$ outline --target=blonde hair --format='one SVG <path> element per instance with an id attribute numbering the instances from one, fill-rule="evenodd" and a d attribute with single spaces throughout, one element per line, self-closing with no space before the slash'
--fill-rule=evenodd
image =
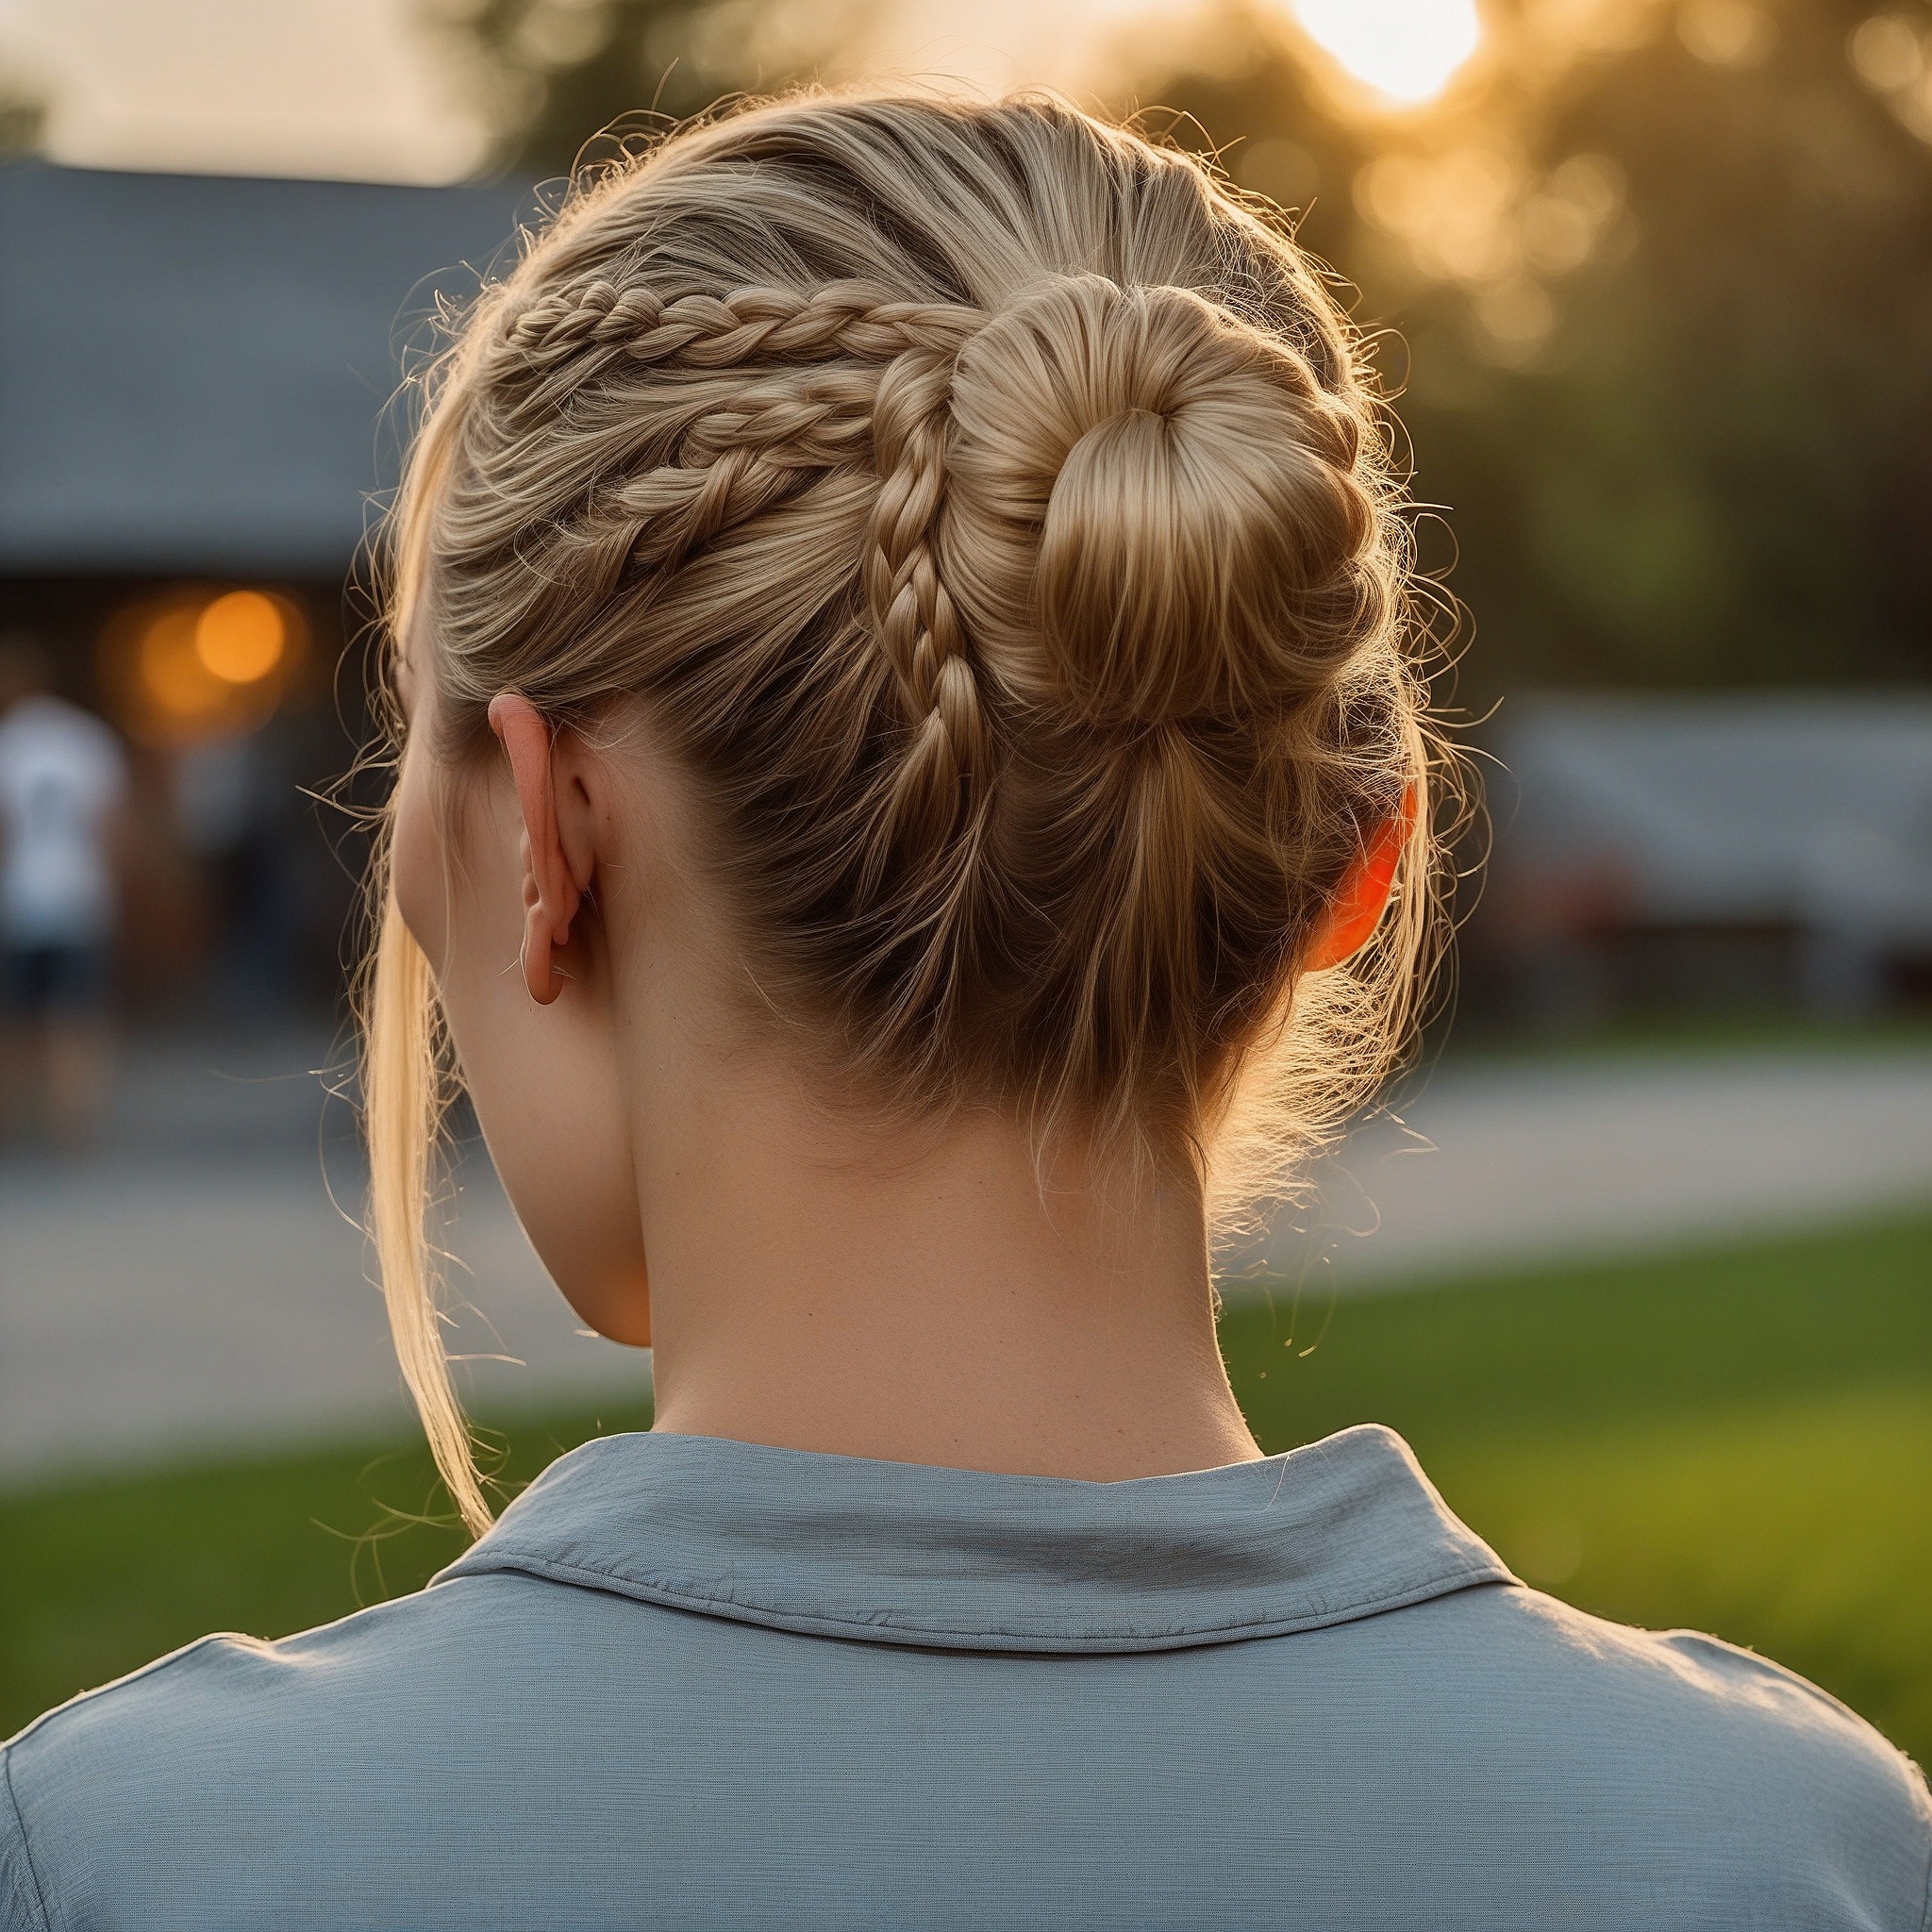
<path id="1" fill-rule="evenodd" d="M 1208 166 L 1042 96 L 972 106 L 926 98 L 802 96 L 731 113 L 585 182 L 478 303 L 425 383 L 425 411 L 391 524 L 392 636 L 426 599 L 446 759 L 484 743 L 490 697 L 516 690 L 556 724 L 587 727 L 618 701 L 640 700 L 695 788 L 714 876 L 763 994 L 888 1116 L 992 1105 L 1045 1136 L 1071 1123 L 1149 1168 L 1191 1167 L 1222 1216 L 1270 1191 L 1385 1072 L 1413 1016 L 1432 871 L 1430 763 L 1403 497 L 1359 346 L 1331 292 L 1285 232 L 1224 187 Z M 370 976 L 364 1058 L 375 1238 L 401 1362 L 450 1490 L 473 1528 L 489 1521 L 444 1362 L 424 1237 L 425 1155 L 438 1115 L 431 975 L 389 900 Z M 1409 808 L 1395 910 L 1348 969 L 1297 978 L 1296 962 L 1347 867 Z"/>

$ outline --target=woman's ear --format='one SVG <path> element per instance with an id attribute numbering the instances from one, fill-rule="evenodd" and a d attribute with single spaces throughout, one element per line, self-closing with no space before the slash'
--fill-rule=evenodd
<path id="1" fill-rule="evenodd" d="M 553 738 L 549 724 L 525 697 L 508 692 L 498 694 L 489 706 L 489 722 L 508 758 L 523 823 L 522 851 L 525 920 L 521 957 L 525 982 L 532 998 L 541 1005 L 556 1000 L 564 983 L 554 965 L 553 951 L 565 945 L 581 902 L 581 888 L 564 849 L 558 824 Z"/>
<path id="2" fill-rule="evenodd" d="M 1418 788 L 1411 786 L 1399 811 L 1381 825 L 1345 873 L 1331 902 L 1312 932 L 1302 961 L 1303 972 L 1321 972 L 1341 964 L 1365 943 L 1379 922 L 1387 905 L 1403 851 L 1413 832 L 1418 808 Z"/>

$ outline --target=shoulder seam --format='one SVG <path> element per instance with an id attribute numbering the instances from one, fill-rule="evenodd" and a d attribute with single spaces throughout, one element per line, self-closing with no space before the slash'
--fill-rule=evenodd
<path id="1" fill-rule="evenodd" d="M 33 1903 L 38 1912 L 42 1932 L 51 1932 L 51 1920 L 42 1881 L 38 1871 L 12 1778 L 13 1752 L 8 1748 L 0 1748 L 0 1783 L 4 1783 L 7 1803 L 12 1816 L 28 1878 L 33 1888 Z"/>
<path id="2" fill-rule="evenodd" d="M 3 1746 L 9 1758 L 14 1748 L 26 1742 L 80 1705 L 125 1686 L 154 1676 L 209 1645 L 228 1641 L 258 1641 L 235 1631 L 208 1633 L 108 1683 L 85 1689 L 39 1715 Z"/>

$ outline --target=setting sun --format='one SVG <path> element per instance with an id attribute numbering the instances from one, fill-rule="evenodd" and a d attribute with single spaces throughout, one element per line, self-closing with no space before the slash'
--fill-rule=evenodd
<path id="1" fill-rule="evenodd" d="M 1406 105 L 1420 104 L 1437 95 L 1479 45 L 1483 34 L 1475 0 L 1292 0 L 1293 11 L 1307 34 L 1351 75 L 1390 100 Z"/>

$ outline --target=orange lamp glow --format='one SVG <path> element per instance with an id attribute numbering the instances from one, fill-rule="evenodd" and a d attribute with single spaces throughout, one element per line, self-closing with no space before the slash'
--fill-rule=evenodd
<path id="1" fill-rule="evenodd" d="M 191 608 L 163 610 L 142 632 L 138 652 L 138 672 L 144 694 L 158 711 L 175 721 L 196 721 L 220 710 L 227 698 L 226 686 L 205 665 L 197 646 L 196 612 Z"/>
<path id="2" fill-rule="evenodd" d="M 99 642 L 101 684 L 118 721 L 137 741 L 169 750 L 232 738 L 258 729 L 276 712 L 301 673 L 308 648 L 308 629 L 300 605 L 285 596 L 264 589 L 229 589 L 185 583 L 124 606 L 107 623 Z"/>
<path id="3" fill-rule="evenodd" d="M 215 598 L 201 612 L 193 626 L 193 652 L 201 666 L 209 674 L 230 685 L 252 685 L 270 675 L 281 663 L 288 645 L 288 628 L 281 607 L 275 600 L 258 591 L 237 590 Z"/>

